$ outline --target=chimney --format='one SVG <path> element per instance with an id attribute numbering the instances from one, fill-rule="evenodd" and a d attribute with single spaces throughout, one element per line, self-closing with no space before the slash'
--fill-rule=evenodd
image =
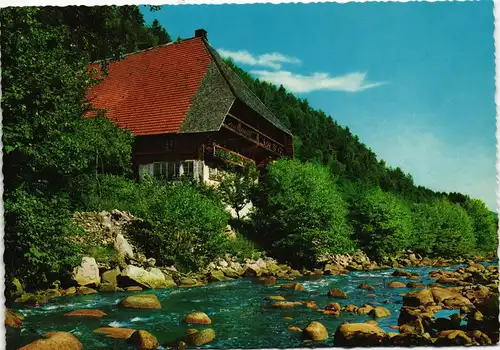
<path id="1" fill-rule="evenodd" d="M 198 29 L 196 30 L 195 31 L 195 37 L 199 37 L 204 39 L 208 41 L 207 36 L 207 31 L 203 29 Z"/>

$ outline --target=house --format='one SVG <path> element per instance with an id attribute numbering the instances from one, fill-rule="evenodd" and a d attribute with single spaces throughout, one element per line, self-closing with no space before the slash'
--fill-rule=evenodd
<path id="1" fill-rule="evenodd" d="M 106 116 L 122 128 L 129 129 L 135 137 L 132 157 L 138 180 L 145 174 L 170 180 L 183 175 L 210 183 L 217 180 L 217 174 L 228 164 L 240 166 L 252 161 L 257 167 L 264 167 L 268 162 L 281 157 L 293 157 L 293 135 L 252 92 L 209 44 L 206 30 L 200 29 L 195 31 L 195 37 L 127 55 L 122 60 L 110 63 L 107 76 L 88 91 L 87 100 L 94 107 L 106 110 Z"/>

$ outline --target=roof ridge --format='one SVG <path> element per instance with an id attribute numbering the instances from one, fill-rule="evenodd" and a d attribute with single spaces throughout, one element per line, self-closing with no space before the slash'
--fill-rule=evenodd
<path id="1" fill-rule="evenodd" d="M 146 49 L 139 50 L 128 53 L 122 55 L 120 59 L 121 60 L 129 56 L 142 53 L 153 50 L 158 48 L 162 48 L 167 46 L 177 44 L 181 44 L 186 41 L 190 41 L 194 39 L 202 39 L 198 37 L 192 37 L 185 39 L 181 39 L 181 41 L 171 41 L 167 43 L 163 44 L 160 44 L 156 46 L 146 48 Z M 100 59 L 90 63 L 88 64 L 91 65 L 101 63 L 107 60 L 113 60 L 111 59 L 113 58 L 109 57 L 108 58 Z"/>
<path id="2" fill-rule="evenodd" d="M 290 134 L 291 136 L 291 131 L 282 124 L 281 122 L 264 103 L 260 99 L 244 82 L 235 71 L 234 73 L 234 77 L 239 80 L 242 85 L 245 86 L 248 91 L 256 100 L 260 102 L 262 106 L 266 109 L 275 120 L 274 122 L 263 116 L 266 119 L 272 124 L 279 124 L 275 126 Z M 220 56 L 217 52 L 207 41 L 202 39 L 202 41 L 207 49 L 208 53 L 214 58 L 214 61 L 219 69 L 219 70 L 226 81 L 231 91 L 235 97 L 241 100 L 235 92 L 235 88 L 232 85 L 223 69 L 222 70 L 217 59 L 214 55 L 219 55 Z M 242 101 L 245 105 L 249 105 L 246 102 Z M 249 106 L 248 106 L 250 109 L 255 109 Z M 231 70 L 228 66 L 227 68 Z M 257 110 L 256 112 L 260 114 Z"/>

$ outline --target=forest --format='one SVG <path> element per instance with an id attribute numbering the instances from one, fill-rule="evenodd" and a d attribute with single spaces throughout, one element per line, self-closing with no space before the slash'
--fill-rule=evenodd
<path id="1" fill-rule="evenodd" d="M 409 249 L 427 256 L 453 257 L 496 252 L 498 219 L 481 200 L 458 193 L 441 193 L 415 184 L 410 174 L 389 166 L 345 127 L 339 125 L 331 117 L 280 87 L 260 81 L 228 61 L 250 88 L 295 135 L 296 159 L 283 159 L 270 166 L 253 187 L 254 168 L 227 178 L 218 190 L 187 181 L 179 187 L 153 180 L 137 183 L 133 179 L 131 162 L 132 134 L 118 128 L 99 111 L 99 118 L 82 117 L 91 107 L 85 102 L 85 92 L 95 81 L 86 67 L 92 62 L 101 62 L 104 68 L 112 60 L 119 60 L 124 54 L 170 42 L 170 34 L 157 20 L 147 26 L 138 6 L 102 7 L 35 7 L 3 8 L 0 13 L 1 31 L 4 188 L 4 229 L 6 279 L 18 278 L 31 288 L 42 288 L 72 269 L 90 249 L 68 238 L 84 234 L 82 230 L 74 226 L 71 219 L 74 211 L 126 210 L 141 218 L 142 222 L 134 237 L 138 245 L 161 264 L 175 264 L 179 269 L 197 270 L 221 254 L 228 253 L 244 258 L 264 251 L 283 262 L 300 267 L 312 267 L 328 254 L 350 252 L 360 248 L 378 260 Z M 241 230 L 237 241 L 227 242 L 222 233 L 230 220 L 224 209 L 225 203 L 237 208 L 250 198 L 256 207 L 249 220 L 233 224 Z"/>

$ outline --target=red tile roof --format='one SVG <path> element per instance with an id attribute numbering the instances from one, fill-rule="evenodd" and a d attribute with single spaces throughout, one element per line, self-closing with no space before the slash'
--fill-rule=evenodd
<path id="1" fill-rule="evenodd" d="M 180 127 L 212 59 L 202 39 L 197 37 L 191 39 L 128 55 L 124 59 L 110 64 L 108 74 L 103 81 L 91 88 L 87 94 L 87 101 L 97 108 L 107 109 L 106 116 L 114 120 L 118 126 L 131 130 L 134 135 L 147 135 L 171 133 L 178 132 Z"/>

